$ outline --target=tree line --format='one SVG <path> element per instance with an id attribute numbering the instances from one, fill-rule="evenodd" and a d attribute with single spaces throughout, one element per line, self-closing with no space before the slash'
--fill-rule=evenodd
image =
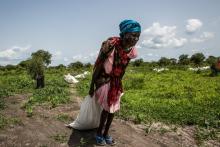
<path id="1" fill-rule="evenodd" d="M 220 58 L 220 57 L 210 56 L 207 57 L 207 59 L 203 53 L 195 53 L 190 57 L 189 55 L 185 54 L 180 55 L 178 59 L 173 58 L 161 57 L 158 61 L 146 62 L 145 63 L 156 65 L 162 66 L 177 65 L 187 65 L 198 66 L 205 65 L 210 66 L 216 63 Z M 134 61 L 131 63 L 135 66 L 139 66 L 144 63 L 144 60 L 142 58 Z"/>
<path id="2" fill-rule="evenodd" d="M 52 54 L 47 51 L 41 49 L 37 51 L 32 53 L 30 58 L 26 60 L 22 61 L 18 64 L 16 65 L 12 65 L 0 66 L 0 70 L 8 70 L 17 69 L 15 70 L 25 69 L 28 71 L 27 72 L 33 80 L 36 80 L 36 88 L 43 88 L 45 84 L 44 83 L 44 73 L 46 68 L 53 69 L 63 69 L 67 68 L 76 69 L 87 68 L 91 68 L 93 64 L 89 63 L 83 64 L 82 62 L 78 61 L 71 63 L 67 66 L 61 64 L 57 66 L 48 67 L 48 66 L 51 62 Z M 158 61 L 146 62 L 141 58 L 142 59 L 137 59 L 133 61 L 132 61 L 130 65 L 136 66 L 140 66 L 143 64 L 147 64 L 151 66 L 156 66 L 183 65 L 193 65 L 198 66 L 205 65 L 209 65 L 212 67 L 219 59 L 220 61 L 220 57 L 210 56 L 206 58 L 203 53 L 196 53 L 189 57 L 189 55 L 185 54 L 180 55 L 178 60 L 174 58 L 171 58 L 161 57 Z"/>
<path id="3" fill-rule="evenodd" d="M 51 54 L 47 51 L 45 51 L 41 49 L 31 54 L 31 58 L 29 58 L 26 60 L 22 61 L 16 65 L 11 65 L 1 66 L 0 64 L 0 70 L 4 70 L 19 69 L 25 68 L 31 70 L 30 72 L 34 73 L 33 69 L 34 70 L 41 70 L 42 73 L 44 68 L 47 68 L 61 69 L 64 68 L 72 68 L 77 69 L 85 67 L 86 68 L 91 68 L 93 64 L 89 63 L 85 63 L 85 64 L 79 61 L 73 62 L 66 66 L 62 64 L 60 64 L 56 66 L 52 66 L 48 67 L 48 66 L 51 62 L 51 60 L 52 54 Z M 179 65 L 193 65 L 197 66 L 206 65 L 212 66 L 211 65 L 215 64 L 220 57 L 212 56 L 213 55 L 207 57 L 207 59 L 203 53 L 196 53 L 191 56 L 187 55 L 188 54 L 183 54 L 178 57 L 178 59 L 174 58 L 161 57 L 158 61 L 145 62 L 142 58 L 138 59 L 135 60 L 131 62 L 131 65 L 135 66 L 139 66 L 143 64 L 144 63 L 152 65 L 160 66 Z"/>

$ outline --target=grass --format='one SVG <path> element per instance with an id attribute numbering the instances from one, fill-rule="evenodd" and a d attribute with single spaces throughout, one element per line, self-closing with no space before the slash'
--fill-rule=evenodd
<path id="1" fill-rule="evenodd" d="M 72 120 L 72 119 L 69 115 L 65 114 L 59 114 L 56 118 L 60 121 L 64 122 L 68 122 Z"/>
<path id="2" fill-rule="evenodd" d="M 19 118 L 14 117 L 10 118 L 4 116 L 0 114 L 0 129 L 2 129 L 7 126 L 12 125 L 23 125 L 23 123 L 21 119 Z"/>
<path id="3" fill-rule="evenodd" d="M 33 95 L 29 97 L 28 101 L 23 105 L 23 107 L 26 111 L 28 116 L 32 116 L 33 112 L 33 108 L 35 105 L 39 105 L 44 103 L 48 103 L 49 104 L 51 108 L 57 107 L 59 104 L 68 103 L 70 99 L 70 95 L 69 88 L 68 84 L 64 81 L 62 75 L 61 77 L 60 73 L 57 73 L 53 74 L 46 74 L 46 85 L 45 87 L 40 89 L 36 89 L 33 91 Z"/>
<path id="4" fill-rule="evenodd" d="M 193 125 L 198 126 L 196 137 L 198 141 L 212 138 L 219 139 L 220 117 L 220 76 L 216 77 L 209 77 L 210 71 L 204 71 L 198 72 L 188 71 L 184 68 L 176 69 L 171 69 L 171 70 L 158 73 L 153 71 L 149 68 L 141 67 L 128 67 L 127 71 L 123 79 L 123 85 L 125 93 L 121 101 L 121 106 L 120 113 L 116 113 L 117 117 L 127 120 L 133 120 L 136 124 L 141 123 L 162 122 L 167 124 L 188 125 Z M 47 103 L 53 108 L 61 104 L 69 102 L 69 88 L 67 83 L 63 79 L 63 75 L 69 72 L 76 74 L 78 71 L 68 71 L 50 70 L 46 72 L 45 80 L 46 86 L 42 89 L 34 90 L 34 82 L 23 72 L 17 74 L 13 72 L 9 74 L 0 73 L 0 109 L 3 109 L 5 106 L 3 98 L 16 93 L 29 92 L 34 93 L 23 106 L 26 111 L 28 116 L 32 116 L 34 106 L 38 104 Z M 76 86 L 78 95 L 85 97 L 88 93 L 91 79 L 91 74 L 79 82 Z M 60 114 L 56 118 L 61 121 L 67 121 L 69 118 L 64 114 Z M 0 116 L 0 126 L 4 126 L 7 121 L 4 117 Z M 161 134 L 166 131 L 161 130 Z"/>
<path id="5" fill-rule="evenodd" d="M 205 72 L 197 73 L 191 71 L 177 70 L 172 70 L 159 73 L 154 72 L 149 70 L 130 68 L 125 75 L 123 80 L 123 84 L 125 93 L 123 97 L 122 97 L 120 113 L 118 113 L 118 117 L 125 119 L 130 119 L 137 123 L 143 123 L 155 121 L 158 121 L 166 123 L 184 125 L 198 125 L 204 127 L 208 125 L 211 127 L 216 128 L 220 127 L 219 121 L 220 117 L 220 77 L 209 77 L 209 71 Z M 78 93 L 82 96 L 87 95 L 89 89 L 89 85 L 91 78 L 89 77 L 80 82 L 77 86 Z"/>
<path id="6" fill-rule="evenodd" d="M 0 77 L 0 98 L 6 97 L 17 93 L 25 93 L 32 92 L 34 87 L 34 81 L 31 79 L 30 78 L 25 71 L 20 72 L 22 73 L 13 72 L 10 74 L 2 74 Z"/>
<path id="7" fill-rule="evenodd" d="M 159 132 L 162 136 L 163 135 L 168 132 L 170 131 L 164 128 L 160 128 Z"/>
<path id="8" fill-rule="evenodd" d="M 6 106 L 3 98 L 0 98 L 0 110 L 4 109 Z"/>
<path id="9" fill-rule="evenodd" d="M 57 134 L 53 136 L 50 137 L 52 138 L 56 141 L 60 143 L 64 143 L 68 141 L 68 136 L 65 134 Z"/>
<path id="10" fill-rule="evenodd" d="M 0 115 L 0 129 L 4 128 L 8 123 L 7 119 L 2 115 Z"/>
<path id="11" fill-rule="evenodd" d="M 206 128 L 196 127 L 195 140 L 196 138 L 197 144 L 202 145 L 203 143 L 203 141 L 208 140 L 218 140 L 216 141 L 220 142 L 220 132 L 215 130 L 216 129 L 211 128 L 207 129 Z"/>

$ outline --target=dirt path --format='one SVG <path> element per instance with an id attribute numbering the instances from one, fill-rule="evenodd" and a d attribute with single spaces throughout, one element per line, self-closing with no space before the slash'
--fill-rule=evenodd
<path id="1" fill-rule="evenodd" d="M 71 101 L 67 104 L 59 105 L 58 107 L 51 109 L 46 105 L 40 106 L 36 106 L 33 111 L 33 116 L 28 118 L 25 111 L 21 108 L 22 104 L 26 101 L 29 95 L 19 95 L 11 96 L 6 99 L 6 108 L 0 112 L 2 114 L 11 120 L 11 123 L 2 129 L 0 129 L 0 146 L 3 147 L 65 147 L 69 146 L 74 147 L 79 146 L 92 147 L 96 147 L 94 138 L 96 130 L 82 131 L 73 130 L 65 127 L 65 123 L 72 122 L 77 115 L 80 107 L 81 98 L 76 96 L 75 93 L 74 88 L 71 88 L 71 94 L 72 92 Z M 117 142 L 117 147 L 163 147 L 196 146 L 195 140 L 193 138 L 193 128 L 190 127 L 175 131 L 168 131 L 165 129 L 154 131 L 152 130 L 157 130 L 154 128 L 161 128 L 160 124 L 155 124 L 148 127 L 141 125 L 136 125 L 131 122 L 124 121 L 119 119 L 114 119 L 113 123 L 110 129 L 110 132 Z M 149 133 L 146 133 L 146 128 L 148 128 L 147 131 Z"/>

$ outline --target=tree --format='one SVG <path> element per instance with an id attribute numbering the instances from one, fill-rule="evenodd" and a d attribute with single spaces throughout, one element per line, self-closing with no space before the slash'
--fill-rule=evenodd
<path id="1" fill-rule="evenodd" d="M 211 56 L 210 56 L 206 59 L 206 63 L 209 63 L 207 64 L 212 65 L 216 63 L 217 59 L 217 57 Z"/>
<path id="2" fill-rule="evenodd" d="M 30 75 L 32 79 L 36 80 L 36 88 L 43 88 L 45 84 L 44 81 L 44 72 L 45 68 L 44 63 L 42 58 L 38 56 L 33 56 L 28 65 L 28 72 Z"/>
<path id="3" fill-rule="evenodd" d="M 47 66 L 51 63 L 51 59 L 52 55 L 47 51 L 42 50 L 38 50 L 38 51 L 31 54 L 32 58 L 30 60 L 28 64 L 28 69 L 27 69 L 29 74 L 31 75 L 32 79 L 36 80 L 36 88 L 43 88 L 45 84 L 44 81 L 44 71 L 46 67 Z"/>
<path id="4" fill-rule="evenodd" d="M 182 65 L 187 65 L 191 62 L 190 61 L 187 54 L 183 54 L 179 56 L 179 62 L 178 63 Z"/>
<path id="5" fill-rule="evenodd" d="M 77 61 L 73 63 L 71 63 L 67 66 L 70 68 L 74 68 L 78 69 L 83 67 L 83 63 L 79 62 L 81 61 Z"/>
<path id="6" fill-rule="evenodd" d="M 17 68 L 17 67 L 18 66 L 9 64 L 4 67 L 6 70 L 13 70 Z"/>
<path id="7" fill-rule="evenodd" d="M 177 59 L 173 58 L 170 58 L 170 62 L 172 65 L 176 65 L 177 63 Z"/>
<path id="8" fill-rule="evenodd" d="M 62 64 L 60 64 L 54 68 L 58 69 L 62 69 L 67 67 L 66 66 Z"/>
<path id="9" fill-rule="evenodd" d="M 195 65 L 201 65 L 205 58 L 204 54 L 202 53 L 196 53 L 192 55 L 190 59 Z"/>
<path id="10" fill-rule="evenodd" d="M 150 67 L 157 67 L 158 66 L 158 62 L 154 61 L 151 61 L 149 64 Z"/>
<path id="11" fill-rule="evenodd" d="M 137 59 L 133 62 L 133 66 L 139 66 L 144 62 L 142 58 L 138 59 Z"/>
<path id="12" fill-rule="evenodd" d="M 84 66 L 87 68 L 91 68 L 92 66 L 92 64 L 90 63 L 86 63 Z"/>
<path id="13" fill-rule="evenodd" d="M 44 73 L 45 65 L 44 67 L 43 59 L 40 57 L 35 56 L 35 57 L 32 58 L 28 64 L 28 72 L 30 75 L 32 79 L 36 79 L 37 75 L 43 75 Z"/>
<path id="14" fill-rule="evenodd" d="M 39 50 L 31 54 L 32 57 L 41 57 L 43 61 L 43 63 L 47 66 L 51 63 L 51 59 L 52 55 L 47 51 L 45 51 L 41 49 L 42 50 Z"/>
<path id="15" fill-rule="evenodd" d="M 29 59 L 27 60 L 22 61 L 17 65 L 20 66 L 23 68 L 28 68 L 28 65 L 31 59 Z"/>
<path id="16" fill-rule="evenodd" d="M 171 62 L 169 61 L 171 60 L 165 57 L 161 57 L 159 61 L 158 62 L 159 65 L 162 66 L 166 66 L 170 64 Z"/>

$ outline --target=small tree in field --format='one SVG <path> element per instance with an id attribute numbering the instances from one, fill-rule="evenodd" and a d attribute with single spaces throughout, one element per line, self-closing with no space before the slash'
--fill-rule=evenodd
<path id="1" fill-rule="evenodd" d="M 206 64 L 207 62 L 210 66 L 216 63 L 217 61 L 217 57 L 213 56 L 209 56 L 206 60 Z"/>
<path id="2" fill-rule="evenodd" d="M 158 62 L 159 65 L 162 66 L 166 66 L 170 64 L 171 62 L 169 61 L 171 60 L 165 57 L 161 57 L 159 61 Z"/>
<path id="3" fill-rule="evenodd" d="M 190 59 L 194 64 L 198 66 L 202 64 L 205 58 L 204 54 L 202 53 L 196 53 L 192 55 Z"/>
<path id="4" fill-rule="evenodd" d="M 189 59 L 187 54 L 183 54 L 179 56 L 179 62 L 177 62 L 181 65 L 188 65 L 190 63 L 190 59 Z"/>
<path id="5" fill-rule="evenodd" d="M 170 58 L 170 62 L 172 65 L 176 65 L 177 63 L 177 59 L 173 58 Z"/>
<path id="6" fill-rule="evenodd" d="M 92 66 L 92 64 L 90 63 L 86 63 L 84 66 L 84 67 L 89 68 L 93 67 Z"/>
<path id="7" fill-rule="evenodd" d="M 61 64 L 60 64 L 54 68 L 59 69 L 65 69 L 67 67 L 65 65 Z"/>
<path id="8" fill-rule="evenodd" d="M 141 66 L 139 65 L 143 64 L 143 62 L 144 62 L 142 58 L 138 59 L 137 59 L 133 62 L 133 66 Z"/>
<path id="9" fill-rule="evenodd" d="M 70 68 L 72 68 L 79 69 L 83 67 L 84 66 L 82 62 L 79 61 L 75 61 L 77 62 L 71 63 L 67 66 Z"/>
<path id="10" fill-rule="evenodd" d="M 32 79 L 36 80 L 37 85 L 36 88 L 43 88 L 45 84 L 44 81 L 44 73 L 46 66 L 50 64 L 51 63 L 51 59 L 52 55 L 47 51 L 42 50 L 38 50 L 37 52 L 32 53 L 32 57 L 29 62 L 28 65 L 28 73 L 31 75 Z"/>
<path id="11" fill-rule="evenodd" d="M 22 61 L 17 65 L 23 68 L 28 68 L 28 67 L 30 60 L 31 59 L 27 59 L 27 60 Z"/>
<path id="12" fill-rule="evenodd" d="M 45 51 L 41 49 L 42 50 L 38 50 L 38 51 L 31 54 L 32 57 L 41 57 L 45 66 L 47 66 L 51 63 L 51 59 L 52 55 L 47 51 Z"/>
<path id="13" fill-rule="evenodd" d="M 44 73 L 45 67 L 43 63 L 43 59 L 40 57 L 33 57 L 30 61 L 28 65 L 28 72 L 30 75 L 32 79 L 36 79 L 36 77 L 40 75 L 44 75 Z"/>

